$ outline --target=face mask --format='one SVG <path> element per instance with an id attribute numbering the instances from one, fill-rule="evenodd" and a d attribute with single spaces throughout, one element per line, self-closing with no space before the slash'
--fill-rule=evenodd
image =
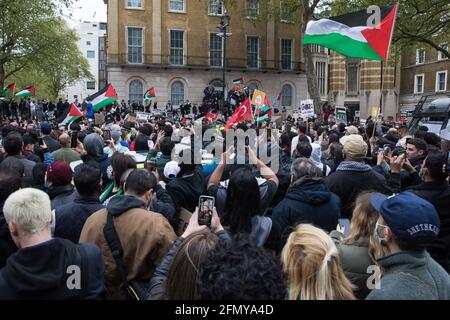
<path id="1" fill-rule="evenodd" d="M 113 177 L 112 168 L 110 165 L 107 169 L 107 176 L 109 180 L 113 180 Z"/>
<path id="2" fill-rule="evenodd" d="M 380 243 L 381 244 L 387 240 L 381 235 L 380 228 L 383 227 L 388 227 L 388 226 L 380 224 L 377 221 L 376 223 L 375 230 L 375 234 L 377 238 Z"/>

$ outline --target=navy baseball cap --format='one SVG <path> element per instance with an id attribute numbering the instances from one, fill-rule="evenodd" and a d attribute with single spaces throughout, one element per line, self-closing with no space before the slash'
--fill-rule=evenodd
<path id="1" fill-rule="evenodd" d="M 53 130 L 52 129 L 51 125 L 47 122 L 43 122 L 41 125 L 41 130 L 43 134 L 51 134 L 49 133 Z"/>
<path id="2" fill-rule="evenodd" d="M 431 242 L 437 238 L 440 228 L 440 219 L 433 205 L 427 201 L 410 192 L 403 192 L 392 196 L 388 196 L 379 194 L 372 195 L 370 199 L 372 205 L 380 214 L 383 218 L 385 222 L 397 238 L 406 242 L 419 244 Z"/>

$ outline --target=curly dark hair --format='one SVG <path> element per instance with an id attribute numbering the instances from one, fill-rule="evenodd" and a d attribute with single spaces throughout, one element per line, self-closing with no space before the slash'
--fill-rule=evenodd
<path id="1" fill-rule="evenodd" d="M 198 279 L 198 287 L 201 299 L 206 300 L 283 300 L 286 295 L 286 290 L 281 263 L 274 253 L 256 245 L 251 239 L 249 235 L 243 234 L 239 234 L 234 236 L 232 241 L 227 242 L 223 242 L 214 250 L 210 252 L 201 267 Z"/>

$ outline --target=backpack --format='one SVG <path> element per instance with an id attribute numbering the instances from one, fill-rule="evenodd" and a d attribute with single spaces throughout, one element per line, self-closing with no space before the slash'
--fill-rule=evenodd
<path id="1" fill-rule="evenodd" d="M 113 257 L 115 261 L 119 277 L 122 283 L 122 290 L 124 290 L 127 296 L 127 300 L 145 300 L 148 291 L 149 281 L 144 281 L 134 280 L 128 281 L 126 275 L 123 259 L 123 248 L 114 226 L 113 217 L 108 211 L 107 216 L 107 221 L 104 227 L 103 231 L 105 239 L 111 251 Z"/>
<path id="2" fill-rule="evenodd" d="M 77 265 L 76 256 L 77 251 L 80 255 L 81 263 L 80 268 L 81 266 L 81 287 L 79 297 L 80 300 L 84 300 L 86 296 L 89 283 L 89 278 L 88 257 L 85 248 L 81 245 L 74 245 L 71 241 L 64 239 L 60 238 L 61 243 L 65 247 L 68 257 L 69 265 Z"/>

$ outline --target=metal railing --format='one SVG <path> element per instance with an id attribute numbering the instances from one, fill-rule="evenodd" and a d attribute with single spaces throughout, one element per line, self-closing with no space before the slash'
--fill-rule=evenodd
<path id="1" fill-rule="evenodd" d="M 222 65 L 211 65 L 212 60 L 218 61 L 216 59 L 212 59 L 207 56 L 191 56 L 175 57 L 168 55 L 162 55 L 144 54 L 141 56 L 136 56 L 125 54 L 107 54 L 107 64 L 110 65 L 157 67 L 179 68 L 208 69 L 222 69 Z M 290 70 L 286 68 L 286 63 L 280 60 L 266 60 L 258 59 L 256 68 L 249 66 L 246 58 L 226 58 L 226 69 L 229 70 L 237 69 L 241 70 L 244 69 L 250 71 L 271 71 L 284 72 L 303 73 L 305 69 L 304 63 L 300 61 L 292 61 Z M 173 62 L 183 62 L 183 64 L 175 63 Z"/>

